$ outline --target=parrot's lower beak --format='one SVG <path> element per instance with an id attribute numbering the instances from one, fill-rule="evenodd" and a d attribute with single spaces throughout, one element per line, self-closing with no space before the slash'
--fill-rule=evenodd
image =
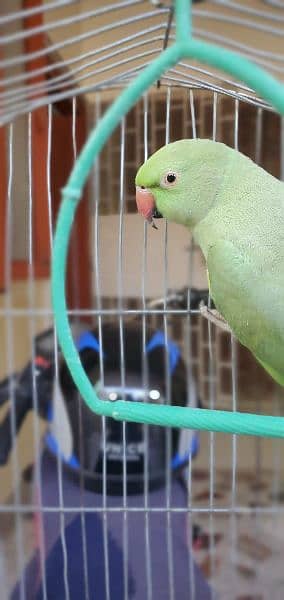
<path id="1" fill-rule="evenodd" d="M 155 200 L 153 194 L 149 190 L 145 188 L 140 186 L 136 186 L 136 201 L 138 212 L 151 224 L 156 228 L 153 222 L 153 218 L 162 218 L 162 216 L 157 210 L 155 204 Z"/>

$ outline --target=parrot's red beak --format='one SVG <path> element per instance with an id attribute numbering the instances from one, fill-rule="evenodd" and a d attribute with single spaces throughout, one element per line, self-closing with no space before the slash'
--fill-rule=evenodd
<path id="1" fill-rule="evenodd" d="M 147 221 L 151 220 L 155 209 L 155 202 L 153 194 L 148 190 L 139 186 L 136 186 L 136 202 L 138 211 Z"/>
<path id="2" fill-rule="evenodd" d="M 136 186 L 136 201 L 138 212 L 151 224 L 153 218 L 161 218 L 162 216 L 157 210 L 155 204 L 155 200 L 153 194 L 147 189 L 143 187 Z"/>

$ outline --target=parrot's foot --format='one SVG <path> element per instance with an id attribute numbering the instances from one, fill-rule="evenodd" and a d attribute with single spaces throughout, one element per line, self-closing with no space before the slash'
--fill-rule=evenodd
<path id="1" fill-rule="evenodd" d="M 216 326 L 229 333 L 232 334 L 232 331 L 228 324 L 225 320 L 216 309 L 210 309 L 205 305 L 203 301 L 202 301 L 199 306 L 201 315 L 207 319 L 209 321 L 215 324 Z"/>

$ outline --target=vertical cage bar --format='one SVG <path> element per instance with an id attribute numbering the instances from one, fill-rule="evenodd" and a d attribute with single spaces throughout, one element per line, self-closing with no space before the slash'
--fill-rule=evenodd
<path id="1" fill-rule="evenodd" d="M 145 514 L 145 544 L 146 566 L 147 596 L 147 600 L 152 600 L 153 596 L 152 591 L 152 562 L 151 557 L 150 530 L 148 506 L 149 500 L 149 427 L 146 423 L 143 427 L 143 433 L 145 449 L 144 468 L 144 504 Z M 146 315 L 142 314 L 142 382 L 143 388 L 148 398 L 149 386 L 149 376 L 147 355 L 146 348 L 147 339 L 146 320 Z M 147 223 L 144 221 L 143 238 L 142 276 L 142 308 L 146 310 L 146 292 L 147 270 L 147 254 L 148 230 Z M 144 163 L 148 157 L 148 96 L 146 93 L 143 98 L 143 107 L 144 117 L 143 121 L 144 139 Z"/>
<path id="2" fill-rule="evenodd" d="M 282 446 L 281 441 L 277 439 L 272 439 L 273 465 L 272 490 L 271 496 L 274 506 L 279 506 L 282 500 L 283 488 L 283 475 L 282 464 L 283 460 L 282 453 Z M 284 181 L 284 118 L 282 115 L 280 118 L 280 177 L 281 181 Z M 281 394 L 279 386 L 275 386 L 274 393 L 273 404 L 274 414 L 278 416 L 283 414 L 283 394 Z M 257 458 L 260 462 L 260 457 Z"/>
<path id="3" fill-rule="evenodd" d="M 72 260 L 72 269 L 70 269 L 70 273 L 69 277 L 72 278 L 72 300 L 74 308 L 78 308 L 79 309 L 81 305 L 80 300 L 80 288 L 79 265 L 78 255 L 79 249 L 78 238 L 79 232 L 79 228 L 75 225 L 73 232 L 70 248 Z M 77 98 L 73 96 L 72 101 L 72 111 L 71 134 L 72 138 L 73 160 L 74 164 L 77 156 L 77 142 L 76 131 L 77 121 L 76 117 L 77 107 Z M 75 320 L 79 320 L 79 315 L 76 315 Z"/>
<path id="4" fill-rule="evenodd" d="M 256 117 L 255 143 L 255 155 L 254 159 L 256 163 L 260 165 L 261 161 L 262 152 L 263 134 L 263 108 L 257 108 Z M 262 451 L 262 442 L 260 437 L 256 436 L 254 441 L 255 457 L 255 475 L 257 480 L 261 478 Z M 259 494 L 258 490 L 256 489 L 254 494 L 255 498 L 255 502 L 257 502 Z M 259 403 L 256 408 L 257 411 L 260 412 L 260 408 Z"/>
<path id="5" fill-rule="evenodd" d="M 191 120 L 192 124 L 192 136 L 194 140 L 197 136 L 196 119 L 195 112 L 194 97 L 193 90 L 190 90 L 189 92 L 190 104 Z"/>
<path id="6" fill-rule="evenodd" d="M 169 587 L 170 597 L 171 600 L 175 600 L 175 590 L 173 566 L 172 528 L 171 508 L 171 470 L 172 448 L 171 428 L 166 428 L 166 498 L 167 520 L 167 544 L 168 566 Z M 171 380 L 169 366 L 168 339 L 168 324 L 167 315 L 164 313 L 163 321 L 164 325 L 165 347 L 165 362 L 166 380 L 165 384 L 166 392 L 166 402 L 168 405 L 171 401 Z M 166 310 L 167 306 L 168 284 L 168 224 L 166 221 L 165 230 L 164 253 L 164 309 Z M 171 99 L 171 87 L 167 88 L 166 107 L 166 121 L 165 142 L 167 145 L 170 141 L 170 121 Z"/>
<path id="7" fill-rule="evenodd" d="M 76 392 L 78 409 L 79 431 L 79 455 L 80 461 L 79 476 L 80 498 L 80 515 L 82 539 L 83 570 L 84 580 L 84 587 L 85 599 L 89 600 L 89 586 L 88 565 L 88 561 L 86 535 L 86 527 L 84 510 L 84 455 L 83 438 L 84 434 L 82 416 L 82 400 L 78 391 Z M 76 120 L 77 108 L 77 100 L 75 96 L 72 100 L 72 137 L 73 159 L 74 165 L 77 158 Z M 77 280 L 75 283 L 76 295 L 78 296 L 77 289 L 79 289 L 78 274 L 78 262 L 77 265 L 76 273 L 74 276 Z M 77 260 L 78 245 L 77 243 L 77 236 L 76 234 L 74 251 L 75 255 L 75 259 Z M 77 296 L 75 306 L 80 307 L 79 298 Z"/>
<path id="8" fill-rule="evenodd" d="M 236 502 L 236 488 L 237 466 L 237 437 L 234 433 L 232 436 L 232 472 L 231 495 L 231 502 L 232 512 L 230 521 L 231 529 L 231 561 L 233 566 L 235 565 L 237 552 L 237 524 L 235 512 Z M 231 362 L 232 368 L 231 372 L 232 382 L 232 410 L 234 413 L 237 409 L 237 343 L 232 333 L 231 335 L 230 341 L 231 345 Z M 239 100 L 235 99 L 234 130 L 234 149 L 238 151 L 239 145 Z"/>
<path id="9" fill-rule="evenodd" d="M 121 120 L 120 141 L 121 150 L 120 157 L 120 201 L 119 224 L 119 236 L 118 259 L 118 306 L 120 310 L 123 305 L 123 236 L 124 214 L 124 178 L 125 156 L 125 118 Z M 128 600 L 128 557 L 129 553 L 128 548 L 128 526 L 127 503 L 127 467 L 126 452 L 127 436 L 126 423 L 122 422 L 123 442 L 123 563 L 124 585 L 124 599 Z M 124 391 L 126 378 L 125 367 L 124 336 L 123 317 L 119 316 L 120 359 L 121 385 Z"/>
<path id="10" fill-rule="evenodd" d="M 102 320 L 102 316 L 100 312 L 102 309 L 101 284 L 100 275 L 100 225 L 99 212 L 101 196 L 100 175 L 100 156 L 98 156 L 94 166 L 94 185 L 95 207 L 94 240 L 95 281 L 96 301 L 98 311 L 99 351 L 100 379 L 102 386 L 104 385 L 104 372 L 103 349 Z M 107 492 L 107 471 L 106 448 L 106 416 L 101 416 L 102 430 L 103 460 L 102 468 L 103 476 L 102 492 L 103 512 L 103 546 L 105 570 L 104 574 L 105 580 L 106 600 L 111 600 L 110 595 L 110 578 L 109 557 L 108 534 Z M 101 116 L 101 99 L 97 93 L 95 105 L 95 121 L 98 122 Z"/>
<path id="11" fill-rule="evenodd" d="M 195 600 L 196 594 L 196 590 L 195 573 L 193 555 L 193 532 L 191 508 L 192 508 L 192 455 L 190 450 L 187 471 L 187 480 L 186 484 L 188 497 L 188 507 L 189 509 L 187 517 L 188 529 L 188 553 L 189 565 L 190 599 Z M 187 358 L 186 363 L 187 396 L 187 406 L 192 407 L 196 407 L 196 393 L 195 384 L 193 379 L 192 362 L 192 332 L 190 308 L 190 287 L 189 289 L 187 304 L 188 314 L 186 319 L 185 353 Z M 193 261 L 192 242 L 189 257 L 189 282 L 192 281 L 192 267 Z M 192 446 L 193 435 L 190 436 L 191 450 Z"/>
<path id="12" fill-rule="evenodd" d="M 191 305 L 190 288 L 192 287 L 193 271 L 193 240 L 191 239 L 189 251 L 188 270 L 188 274 L 189 288 L 187 298 L 187 307 L 188 313 L 186 319 L 185 353 L 187 358 L 186 363 L 187 395 L 187 405 L 191 407 L 196 407 L 196 393 L 195 384 L 193 379 L 192 362 L 192 333 L 191 310 L 190 303 Z M 190 596 L 191 600 L 195 600 L 196 593 L 195 577 L 195 573 L 192 548 L 193 548 L 193 537 L 192 516 L 189 509 L 188 516 L 188 521 L 189 551 L 189 563 L 190 585 Z M 187 476 L 188 507 L 192 509 L 192 456 L 190 451 L 188 463 Z M 191 434 L 190 439 L 191 447 L 193 437 Z"/>
<path id="13" fill-rule="evenodd" d="M 260 165 L 261 159 L 262 144 L 263 136 L 263 109 L 258 107 L 256 115 L 256 126 L 255 147 L 255 162 Z"/>
<path id="14" fill-rule="evenodd" d="M 14 368 L 14 332 L 12 310 L 12 250 L 11 246 L 12 234 L 12 191 L 14 171 L 13 164 L 13 154 L 14 128 L 12 122 L 9 126 L 8 153 L 8 176 L 7 199 L 6 226 L 6 241 L 5 264 L 4 270 L 5 276 L 5 317 L 7 347 L 6 349 L 7 365 L 7 372 L 12 375 Z M 26 600 L 26 594 L 23 569 L 24 567 L 24 554 L 23 533 L 21 516 L 18 508 L 21 503 L 21 496 L 19 486 L 20 482 L 19 463 L 19 457 L 17 440 L 16 421 L 16 405 L 15 390 L 11 379 L 9 382 L 9 398 L 11 437 L 14 443 L 11 458 L 12 469 L 13 501 L 14 507 L 16 511 L 15 521 L 16 558 L 18 574 L 20 578 L 19 587 L 20 600 Z"/>
<path id="15" fill-rule="evenodd" d="M 192 286 L 193 279 L 194 249 L 194 242 L 192 237 L 190 241 L 188 268 L 188 274 L 189 288 L 187 300 L 187 304 L 188 314 L 186 318 L 186 336 L 185 351 L 187 359 L 186 363 L 187 389 L 187 402 L 190 406 L 194 406 L 192 394 L 194 384 L 192 366 L 192 330 L 191 307 L 191 303 L 190 290 Z M 194 562 L 192 548 L 193 550 L 193 537 L 192 516 L 189 509 L 188 515 L 189 545 L 189 562 L 190 584 L 190 596 L 191 600 L 195 600 L 196 596 L 196 588 Z M 190 103 L 190 111 L 192 127 L 192 135 L 193 139 L 196 139 L 197 135 L 195 109 L 193 89 L 189 91 Z M 188 489 L 188 505 L 190 510 L 192 508 L 192 458 L 190 453 L 188 468 L 187 491 Z M 194 393 L 198 393 L 196 389 Z"/>
<path id="16" fill-rule="evenodd" d="M 60 536 L 63 556 L 63 574 L 65 594 L 66 600 L 70 600 L 70 594 L 68 576 L 68 564 L 67 549 L 65 535 L 65 520 L 64 507 L 63 488 L 62 465 L 62 460 L 57 453 L 57 477 L 58 485 L 59 507 Z M 52 116 L 52 106 L 50 103 L 48 106 L 48 157 L 47 186 L 48 208 L 49 225 L 50 247 L 52 250 L 53 238 L 53 213 L 52 206 L 51 183 L 51 162 L 52 140 L 52 127 L 53 123 Z M 54 352 L 55 374 L 55 381 L 58 386 L 59 384 L 59 361 L 56 328 L 54 324 Z"/>
<path id="17" fill-rule="evenodd" d="M 29 325 L 29 334 L 31 346 L 32 382 L 33 422 L 34 452 L 34 459 L 35 457 L 34 467 L 35 483 L 37 491 L 38 510 L 40 514 L 40 533 L 39 546 L 40 568 L 41 572 L 43 596 L 44 600 L 47 599 L 45 563 L 44 557 L 45 537 L 43 524 L 42 503 L 41 457 L 40 438 L 38 415 L 39 414 L 38 405 L 39 400 L 37 390 L 35 362 L 35 352 L 34 341 L 36 330 L 34 319 L 33 310 L 35 306 L 34 272 L 33 263 L 33 197 L 32 174 L 33 153 L 32 142 L 32 113 L 28 113 L 28 187 L 29 191 L 28 216 L 28 295 L 30 312 Z"/>
<path id="18" fill-rule="evenodd" d="M 209 435 L 210 453 L 210 479 L 209 486 L 210 488 L 209 493 L 210 495 L 209 504 L 211 511 L 209 517 L 210 539 L 210 569 L 212 585 L 211 592 L 212 599 L 216 596 L 213 587 L 213 583 L 215 575 L 215 555 L 214 536 L 215 532 L 214 519 L 214 515 L 212 511 L 214 507 L 215 475 L 215 433 L 211 431 Z M 212 324 L 208 320 L 208 338 L 209 360 L 209 403 L 210 409 L 215 409 L 216 397 L 215 372 L 213 345 L 212 338 Z M 213 112 L 212 135 L 212 140 L 216 142 L 217 132 L 217 121 L 218 99 L 217 93 L 213 92 Z M 209 296 L 209 307 L 211 303 L 211 299 Z"/>

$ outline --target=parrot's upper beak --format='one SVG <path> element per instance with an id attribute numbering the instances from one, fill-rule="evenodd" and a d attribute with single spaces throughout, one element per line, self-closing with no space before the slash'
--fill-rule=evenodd
<path id="1" fill-rule="evenodd" d="M 140 186 L 136 186 L 136 201 L 138 212 L 151 224 L 153 218 L 162 218 L 162 216 L 157 210 L 155 204 L 155 200 L 153 194 L 149 190 L 145 188 Z"/>

